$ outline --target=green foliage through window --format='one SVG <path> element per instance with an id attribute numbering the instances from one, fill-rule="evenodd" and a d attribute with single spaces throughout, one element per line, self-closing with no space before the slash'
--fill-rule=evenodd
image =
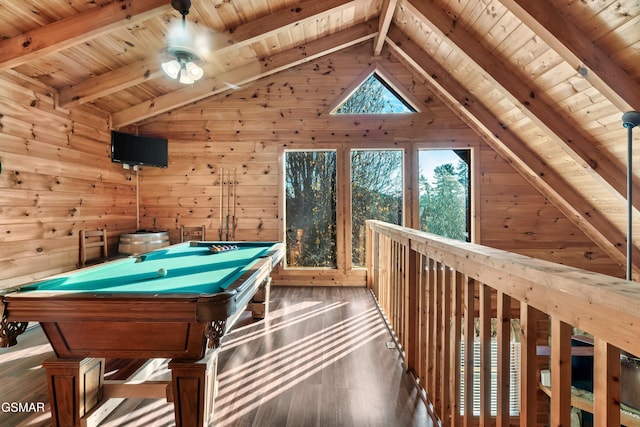
<path id="1" fill-rule="evenodd" d="M 351 155 L 351 190 L 352 234 L 352 262 L 354 266 L 365 266 L 365 232 L 366 220 L 374 219 L 396 224 L 402 224 L 402 195 L 403 181 L 402 164 L 403 154 L 401 150 L 352 150 Z"/>
<path id="2" fill-rule="evenodd" d="M 463 241 L 470 241 L 469 225 L 470 221 L 469 206 L 469 150 L 420 150 L 419 158 L 420 166 L 419 186 L 420 192 L 420 230 Z"/>
<path id="3" fill-rule="evenodd" d="M 379 114 L 402 113 L 409 113 L 417 111 L 408 103 L 375 72 L 370 77 L 365 80 L 341 106 L 336 111 L 337 114 Z"/>
<path id="4" fill-rule="evenodd" d="M 307 151 L 303 152 L 287 152 L 285 158 L 286 182 L 285 186 L 286 196 L 286 232 L 287 264 L 291 267 L 335 267 L 337 258 L 336 243 L 336 153 L 332 151 Z"/>

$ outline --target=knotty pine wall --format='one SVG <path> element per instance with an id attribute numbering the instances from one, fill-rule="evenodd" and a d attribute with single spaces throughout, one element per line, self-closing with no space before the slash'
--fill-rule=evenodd
<path id="1" fill-rule="evenodd" d="M 349 148 L 396 148 L 405 150 L 407 178 L 404 191 L 411 196 L 417 191 L 410 181 L 416 174 L 415 152 L 419 148 L 452 148 L 469 147 L 474 150 L 476 187 L 475 228 L 478 243 L 611 274 L 623 273 L 575 227 L 437 99 L 420 79 L 387 54 L 377 62 L 422 103 L 422 113 L 409 116 L 330 116 L 328 110 L 357 77 L 373 65 L 369 44 L 364 45 L 331 55 L 232 92 L 159 116 L 138 127 L 140 134 L 163 135 L 170 139 L 168 169 L 143 169 L 140 180 L 142 227 L 168 229 L 173 241 L 177 241 L 179 225 L 206 225 L 207 239 L 217 239 L 219 223 L 219 191 L 222 171 L 235 170 L 237 230 L 236 238 L 240 240 L 281 240 L 283 235 L 283 152 L 288 149 L 337 149 L 339 158 L 348 159 Z M 351 269 L 346 242 L 349 238 L 348 191 L 348 169 L 341 167 L 339 173 L 338 239 L 339 263 L 337 270 L 279 270 L 275 283 L 286 284 L 359 285 L 364 284 L 364 271 Z M 417 216 L 417 207 L 409 196 L 405 202 L 405 211 Z M 407 224 L 418 223 L 408 216 Z"/>
<path id="2" fill-rule="evenodd" d="M 136 229 L 136 205 L 135 184 L 119 165 L 110 162 L 110 135 L 108 115 L 86 110 L 64 110 L 55 108 L 55 91 L 12 72 L 2 72 L 0 76 L 0 257 L 0 289 L 9 287 L 76 268 L 79 258 L 79 229 L 107 228 L 111 253 L 116 253 L 119 233 Z"/>
<path id="3" fill-rule="evenodd" d="M 143 168 L 139 173 L 140 227 L 168 229 L 173 242 L 177 242 L 179 225 L 207 225 L 207 239 L 218 238 L 220 170 L 236 169 L 237 240 L 280 240 L 283 232 L 282 169 L 284 149 L 337 148 L 340 158 L 348 158 L 349 147 L 394 148 L 406 150 L 405 212 L 418 213 L 411 196 L 416 190 L 409 179 L 415 177 L 415 153 L 418 148 L 473 148 L 476 184 L 475 229 L 478 242 L 496 247 L 613 275 L 624 275 L 610 260 L 440 102 L 418 78 L 387 54 L 379 62 L 423 104 L 422 113 L 408 117 L 333 117 L 326 110 L 355 79 L 371 66 L 370 46 L 364 45 L 320 59 L 222 96 L 167 113 L 139 126 L 139 132 L 170 138 L 168 169 Z M 109 116 L 86 108 L 66 111 L 55 107 L 56 91 L 10 71 L 0 75 L 0 289 L 77 268 L 80 229 L 107 228 L 112 255 L 117 249 L 118 235 L 136 229 L 136 175 L 110 162 Z M 342 260 L 337 270 L 280 270 L 275 283 L 354 285 L 365 283 L 363 270 L 351 270 L 345 242 L 348 237 L 348 169 L 342 167 L 339 172 L 339 253 Z"/>

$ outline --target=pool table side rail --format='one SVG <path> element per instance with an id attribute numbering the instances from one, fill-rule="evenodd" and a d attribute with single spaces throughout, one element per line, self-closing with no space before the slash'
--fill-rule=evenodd
<path id="1" fill-rule="evenodd" d="M 35 292 L 17 292 L 0 296 L 0 311 L 3 315 L 3 327 L 20 327 L 28 322 L 50 323 L 49 331 L 53 324 L 77 324 L 79 328 L 91 328 L 90 323 L 103 325 L 133 322 L 142 327 L 156 328 L 163 324 L 190 324 L 197 329 L 210 329 L 213 322 L 224 322 L 238 310 L 244 308 L 263 281 L 268 278 L 272 270 L 284 257 L 284 244 L 279 243 L 270 251 L 256 260 L 228 291 L 207 295 L 151 295 L 137 294 L 127 295 L 67 293 L 55 294 L 49 291 Z M 57 353 L 66 357 L 73 356 L 74 351 L 69 348 Z M 4 345 L 15 345 L 15 337 L 20 333 L 12 333 L 13 341 Z M 107 356 L 111 357 L 120 357 L 117 351 Z M 177 357 L 175 353 L 158 357 Z M 89 356 L 89 352 L 82 352 L 81 357 Z"/>
<path id="2" fill-rule="evenodd" d="M 228 308 L 194 310 L 194 305 L 201 306 L 233 307 L 235 313 L 237 293 L 242 291 L 247 282 L 257 275 L 269 275 L 271 271 L 284 257 L 284 246 L 281 242 L 275 248 L 253 262 L 250 268 L 242 274 L 230 288 L 225 291 L 212 294 L 197 295 L 148 293 L 106 294 L 41 291 L 15 292 L 2 296 L 3 307 L 9 322 L 109 321 L 116 318 L 120 321 L 186 321 L 191 322 L 208 321 L 228 314 Z"/>

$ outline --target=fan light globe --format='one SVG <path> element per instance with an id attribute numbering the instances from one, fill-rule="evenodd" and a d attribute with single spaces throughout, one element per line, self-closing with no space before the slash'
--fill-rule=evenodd
<path id="1" fill-rule="evenodd" d="M 162 68 L 165 73 L 170 77 L 174 79 L 178 78 L 178 75 L 180 72 L 181 67 L 179 62 L 176 60 L 172 60 L 167 62 L 162 63 Z"/>
<path id="2" fill-rule="evenodd" d="M 204 70 L 193 62 L 199 59 L 198 57 L 185 49 L 169 49 L 169 53 L 173 55 L 177 59 L 162 63 L 162 69 L 168 76 L 174 79 L 178 79 L 181 84 L 192 84 L 204 76 Z"/>
<path id="3" fill-rule="evenodd" d="M 185 84 L 193 84 L 194 82 L 194 80 L 185 72 L 181 72 L 179 80 L 180 83 Z"/>
<path id="4" fill-rule="evenodd" d="M 204 70 L 192 62 L 188 62 L 186 65 L 186 70 L 188 75 L 194 80 L 198 80 L 203 77 L 204 72 L 202 71 Z"/>

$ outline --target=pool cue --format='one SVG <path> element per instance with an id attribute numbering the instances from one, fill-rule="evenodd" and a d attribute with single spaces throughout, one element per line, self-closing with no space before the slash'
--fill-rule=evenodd
<path id="1" fill-rule="evenodd" d="M 235 241 L 236 221 L 235 211 L 236 203 L 236 170 L 237 169 L 233 168 L 233 174 L 232 187 L 233 191 L 232 206 L 232 240 L 234 240 Z"/>
<path id="2" fill-rule="evenodd" d="M 220 172 L 219 187 L 220 185 L 219 196 L 220 200 L 219 207 L 220 211 L 219 216 L 219 241 L 223 240 L 222 239 L 223 221 L 223 185 L 224 177 L 223 168 L 220 168 Z"/>
<path id="3" fill-rule="evenodd" d="M 226 219 L 226 241 L 229 241 L 229 226 L 230 208 L 229 204 L 230 200 L 230 182 L 229 182 L 231 175 L 230 171 L 228 171 L 227 188 L 227 198 Z"/>

